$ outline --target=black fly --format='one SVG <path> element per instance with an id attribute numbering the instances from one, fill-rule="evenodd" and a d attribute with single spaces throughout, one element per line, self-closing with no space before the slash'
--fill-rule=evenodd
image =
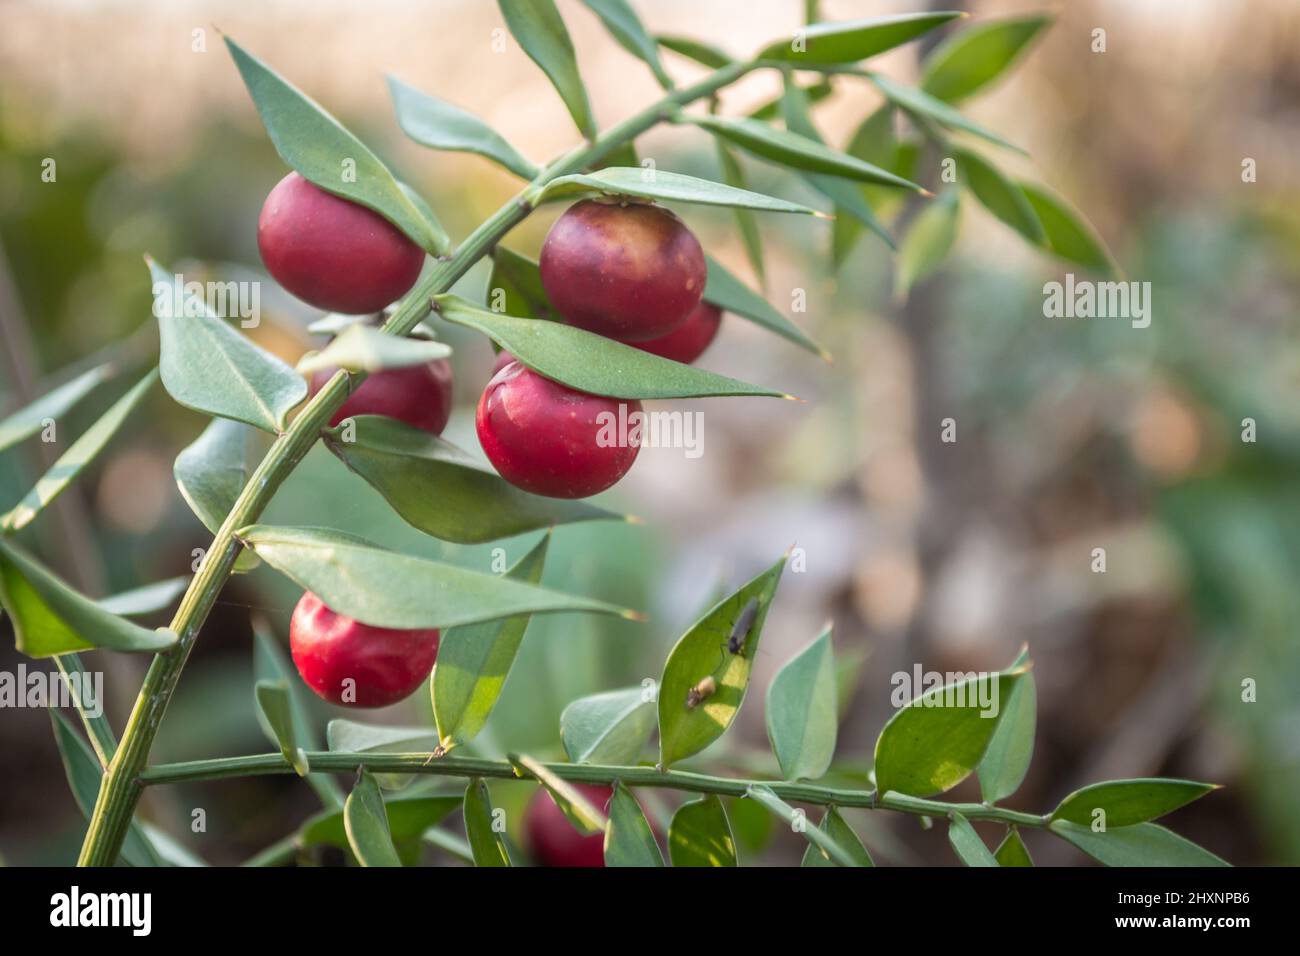
<path id="1" fill-rule="evenodd" d="M 756 619 L 759 606 L 758 598 L 751 598 L 743 608 L 738 616 L 729 633 L 726 645 L 728 653 L 735 655 L 739 655 L 743 652 L 747 639 Z"/>

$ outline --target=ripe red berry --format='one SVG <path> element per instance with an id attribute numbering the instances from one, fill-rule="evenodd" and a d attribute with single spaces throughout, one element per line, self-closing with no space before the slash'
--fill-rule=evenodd
<path id="1" fill-rule="evenodd" d="M 700 357 L 717 335 L 722 317 L 722 310 L 708 302 L 701 302 L 690 314 L 684 323 L 667 335 L 647 341 L 633 343 L 637 348 L 681 363 L 690 364 Z"/>
<path id="2" fill-rule="evenodd" d="M 305 592 L 295 608 L 290 625 L 291 654 L 300 676 L 317 695 L 334 704 L 359 707 L 383 707 L 404 699 L 417 689 L 430 674 L 436 659 L 439 637 L 438 629 L 400 630 L 369 625 L 338 614 L 326 606 L 314 593 Z"/>
<path id="3" fill-rule="evenodd" d="M 350 314 L 377 312 L 407 292 L 419 277 L 425 252 L 382 216 L 366 207 L 324 191 L 293 171 L 280 181 L 268 195 L 258 221 L 258 242 L 263 262 L 271 275 L 289 292 L 311 305 L 324 310 Z"/>
<path id="4" fill-rule="evenodd" d="M 476 417 L 477 435 L 488 458 L 503 478 L 520 488 L 536 494 L 560 498 L 583 498 L 605 490 L 617 482 L 630 468 L 639 451 L 639 445 L 626 441 L 627 431 L 620 428 L 620 420 L 630 429 L 634 414 L 641 411 L 640 402 L 592 395 L 570 388 L 546 378 L 516 361 L 506 366 L 490 380 L 480 400 Z"/>
<path id="5" fill-rule="evenodd" d="M 585 200 L 572 206 L 557 220 L 545 240 L 540 257 L 541 280 L 553 307 L 573 325 L 626 342 L 643 341 L 665 335 L 682 323 L 699 302 L 706 282 L 706 264 L 700 244 L 691 231 L 671 212 L 656 205 Z"/>
<path id="6" fill-rule="evenodd" d="M 425 364 L 379 371 L 369 374 L 331 418 L 330 425 L 337 425 L 346 418 L 363 414 L 385 415 L 432 433 L 440 434 L 447 424 L 452 408 L 452 367 L 446 359 L 438 359 Z M 311 378 L 311 395 L 320 390 L 338 369 L 318 369 Z"/>
<path id="7" fill-rule="evenodd" d="M 603 834 L 582 835 L 565 816 L 545 789 L 539 788 L 526 808 L 524 822 L 525 837 L 533 858 L 539 865 L 554 867 L 604 867 Z M 612 788 L 606 786 L 574 783 L 574 787 L 597 809 L 605 810 L 612 794 Z"/>

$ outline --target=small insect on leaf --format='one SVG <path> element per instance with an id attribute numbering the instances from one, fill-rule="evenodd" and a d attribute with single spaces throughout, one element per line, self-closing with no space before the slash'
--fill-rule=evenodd
<path id="1" fill-rule="evenodd" d="M 747 640 L 757 615 L 759 604 L 757 598 L 750 598 L 738 616 L 728 636 L 727 647 L 728 652 L 734 655 L 743 653 Z"/>
<path id="2" fill-rule="evenodd" d="M 712 696 L 717 690 L 716 680 L 711 676 L 707 676 L 702 679 L 688 692 L 686 700 L 686 707 L 692 710 L 699 706 L 702 702 Z"/>

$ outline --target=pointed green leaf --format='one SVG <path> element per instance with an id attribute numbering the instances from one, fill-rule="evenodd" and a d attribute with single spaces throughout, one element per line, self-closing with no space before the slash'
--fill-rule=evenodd
<path id="1" fill-rule="evenodd" d="M 952 35 L 934 49 L 924 60 L 921 82 L 922 89 L 941 100 L 955 102 L 972 95 L 1000 77 L 1019 57 L 1041 30 L 1053 21 L 1050 15 L 1035 14 L 1030 16 L 977 23 Z"/>
<path id="2" fill-rule="evenodd" d="M 435 296 L 439 314 L 445 320 L 481 331 L 524 364 L 550 379 L 591 394 L 630 399 L 671 398 L 752 395 L 787 397 L 784 393 L 756 386 L 664 358 L 572 326 L 496 314 L 481 309 L 454 295 Z"/>
<path id="3" fill-rule="evenodd" d="M 442 795 L 432 796 L 425 795 L 395 796 L 381 802 L 386 812 L 386 824 L 393 840 L 404 842 L 413 838 L 417 838 L 462 807 L 463 797 L 459 794 L 453 796 Z M 345 809 L 328 809 L 320 812 L 307 820 L 299 830 L 298 843 L 305 847 L 327 845 L 346 849 L 350 847 L 345 821 Z"/>
<path id="4" fill-rule="evenodd" d="M 1044 247 L 1055 255 L 1067 261 L 1082 265 L 1104 276 L 1116 276 L 1119 270 L 1109 252 L 1092 227 L 1081 214 L 1063 199 L 1042 186 L 1023 181 L 1019 184 L 1041 223 L 1046 236 Z"/>
<path id="5" fill-rule="evenodd" d="M 41 429 L 47 420 L 56 420 L 92 391 L 95 387 L 108 379 L 112 373 L 112 365 L 104 364 L 83 373 L 66 383 L 56 388 L 0 421 L 0 451 L 23 440 Z"/>
<path id="6" fill-rule="evenodd" d="M 751 266 L 761 285 L 765 284 L 766 279 L 761 237 L 758 228 L 756 218 L 750 209 L 736 208 L 733 213 Z M 734 188 L 746 189 L 747 185 L 743 170 L 734 154 L 721 139 L 714 139 L 725 184 Z"/>
<path id="7" fill-rule="evenodd" d="M 1026 151 L 980 125 L 973 122 L 947 103 L 917 88 L 904 85 L 878 73 L 872 73 L 870 78 L 886 97 L 901 109 L 933 121 L 944 127 L 963 131 L 1008 149 L 1027 155 Z"/>
<path id="8" fill-rule="evenodd" d="M 1009 828 L 1006 835 L 994 854 L 996 861 L 1000 867 L 1030 867 L 1034 865 L 1022 838 L 1014 826 Z"/>
<path id="9" fill-rule="evenodd" d="M 541 763 L 526 755 L 507 755 L 519 776 L 530 776 L 538 780 L 561 811 L 577 830 L 584 835 L 592 835 L 605 832 L 608 823 L 604 808 L 595 806 L 575 787 L 551 771 Z"/>
<path id="10" fill-rule="evenodd" d="M 868 867 L 875 866 L 869 853 L 856 834 L 836 809 L 832 807 L 827 810 L 818 827 L 848 853 L 855 861 L 855 866 Z M 831 867 L 840 865 L 831 858 L 829 854 L 818 846 L 810 844 L 806 850 L 801 863 L 802 867 Z"/>
<path id="11" fill-rule="evenodd" d="M 434 715 L 438 731 L 438 744 L 444 752 L 469 742 L 481 731 L 498 699 L 516 657 L 530 618 L 526 615 L 450 629 L 442 635 L 431 687 Z M 547 534 L 505 574 L 508 579 L 534 584 L 540 583 L 550 539 Z"/>
<path id="12" fill-rule="evenodd" d="M 613 765 L 636 764 L 657 723 L 654 690 L 638 686 L 622 690 L 591 695 L 571 702 L 561 714 L 560 723 L 563 745 L 571 762 Z"/>
<path id="13" fill-rule="evenodd" d="M 0 603 L 10 616 L 18 650 L 29 657 L 39 658 L 99 647 L 121 651 L 159 652 L 177 643 L 177 635 L 168 629 L 148 630 L 106 611 L 93 601 L 83 596 L 14 544 L 0 537 Z"/>
<path id="14" fill-rule="evenodd" d="M 632 6 L 625 0 L 583 0 L 584 4 L 598 16 L 618 43 L 635 56 L 641 59 L 649 66 L 662 87 L 670 90 L 673 86 L 673 82 L 664 69 L 658 55 L 658 47 L 654 39 L 648 34 Z"/>
<path id="15" fill-rule="evenodd" d="M 690 38 L 665 35 L 657 35 L 655 39 L 659 46 L 713 69 L 719 69 L 729 65 L 733 62 L 730 56 L 716 47 Z"/>
<path id="16" fill-rule="evenodd" d="M 853 867 L 864 865 L 828 831 L 809 825 L 802 811 L 796 810 L 780 798 L 766 785 L 755 784 L 748 787 L 746 796 L 761 804 L 778 819 L 783 821 L 802 834 L 809 843 L 827 854 L 828 858 L 840 866 Z"/>
<path id="17" fill-rule="evenodd" d="M 103 598 L 96 602 L 102 610 L 121 616 L 142 616 L 160 611 L 172 605 L 175 601 L 187 589 L 191 578 L 183 577 L 174 577 L 125 591 Z"/>
<path id="18" fill-rule="evenodd" d="M 468 783 L 464 798 L 464 821 L 466 834 L 473 856 L 474 865 L 480 867 L 508 867 L 512 865 L 503 833 L 496 828 L 496 816 L 486 782 L 481 778 L 472 778 Z"/>
<path id="19" fill-rule="evenodd" d="M 723 804 L 717 795 L 711 794 L 700 799 L 682 804 L 673 815 L 669 828 L 668 843 L 672 867 L 737 867 L 738 863 L 734 837 Z"/>
<path id="20" fill-rule="evenodd" d="M 1063 820 L 1083 825 L 1092 825 L 1096 810 L 1104 811 L 1104 826 L 1109 829 L 1123 827 L 1156 819 L 1195 800 L 1216 789 L 1216 785 L 1186 780 L 1158 778 L 1139 778 L 1101 782 L 1083 788 L 1066 796 L 1052 814 L 1052 820 Z"/>
<path id="21" fill-rule="evenodd" d="M 1014 229 L 1034 244 L 1042 245 L 1046 238 L 1042 224 L 1022 189 L 1006 177 L 994 166 L 978 154 L 962 149 L 954 149 L 959 179 L 993 215 Z"/>
<path id="22" fill-rule="evenodd" d="M 576 174 L 557 178 L 548 183 L 542 194 L 542 201 L 595 195 L 628 196 L 659 200 L 786 213 L 825 216 L 809 207 L 727 185 L 664 170 L 639 167 L 617 167 L 611 166 L 590 174 Z"/>
<path id="23" fill-rule="evenodd" d="M 1003 706 L 1003 712 L 978 767 L 978 773 L 982 797 L 986 802 L 995 803 L 1013 794 L 1023 781 L 1031 761 L 1035 737 L 1037 696 L 1033 673 L 1024 673 L 1014 686 Z"/>
<path id="24" fill-rule="evenodd" d="M 875 747 L 875 770 L 878 793 L 893 791 L 920 797 L 930 796 L 950 789 L 970 774 L 979 763 L 997 727 L 1005 705 L 1022 675 L 1018 672 L 985 674 L 926 691 L 894 714 L 882 730 Z"/>
<path id="25" fill-rule="evenodd" d="M 801 68 L 809 68 L 814 64 L 850 63 L 871 57 L 908 42 L 964 14 L 959 11 L 884 16 L 861 20 L 817 23 L 797 32 L 792 38 L 773 42 L 759 53 L 758 58 L 796 63 Z"/>
<path id="26" fill-rule="evenodd" d="M 451 243 L 445 231 L 422 202 L 417 203 L 378 156 L 317 103 L 227 36 L 225 41 L 270 138 L 281 158 L 301 175 L 322 189 L 365 206 L 385 217 L 425 250 L 436 255 L 449 251 Z"/>
<path id="27" fill-rule="evenodd" d="M 639 804 L 624 785 L 620 782 L 615 784 L 608 808 L 609 817 L 605 833 L 604 852 L 604 862 L 606 867 L 664 867 L 663 856 L 648 822 Z"/>
<path id="28" fill-rule="evenodd" d="M 255 692 L 260 711 L 271 730 L 282 754 L 300 776 L 306 776 L 309 768 L 305 752 L 299 745 L 295 734 L 289 686 L 287 680 L 273 681 L 257 681 Z"/>
<path id="29" fill-rule="evenodd" d="M 307 396 L 307 383 L 292 367 L 265 351 L 208 311 L 203 301 L 185 292 L 181 277 L 169 273 L 155 261 L 148 260 L 153 277 L 154 311 L 159 323 L 161 343 L 160 373 L 167 392 L 179 403 L 199 411 L 244 422 L 274 433 L 283 426 L 287 414 Z"/>
<path id="30" fill-rule="evenodd" d="M 511 33 L 524 51 L 547 75 L 566 106 L 580 132 L 588 139 L 595 139 L 596 129 L 586 91 L 578 70 L 574 48 L 562 18 L 552 0 L 498 0 L 500 10 Z"/>
<path id="31" fill-rule="evenodd" d="M 401 862 L 394 847 L 382 794 L 372 775 L 363 770 L 344 805 L 343 818 L 349 846 L 361 865 L 367 867 L 400 867 Z"/>
<path id="32" fill-rule="evenodd" d="M 218 531 L 243 489 L 252 471 L 250 447 L 255 433 L 245 424 L 227 419 L 214 419 L 194 442 L 181 451 L 174 462 L 173 474 L 182 497 L 205 527 L 214 534 Z M 234 570 L 240 573 L 247 572 L 259 564 L 258 557 L 244 550 L 236 559 Z"/>
<path id="33" fill-rule="evenodd" d="M 797 345 L 825 359 L 829 358 L 829 353 L 771 305 L 764 297 L 750 289 L 716 260 L 706 254 L 707 274 L 706 285 L 703 298 L 723 310 L 740 316 L 783 337 Z"/>
<path id="34" fill-rule="evenodd" d="M 915 284 L 935 271 L 942 263 L 954 246 L 960 219 L 960 207 L 956 190 L 948 190 L 928 205 L 916 216 L 902 241 L 895 266 L 895 296 L 902 300 Z"/>
<path id="35" fill-rule="evenodd" d="M 830 629 L 829 625 L 817 639 L 787 663 L 777 674 L 768 688 L 765 708 L 768 738 L 786 780 L 815 779 L 823 775 L 829 767 L 834 753 L 837 731 L 836 686 Z"/>
<path id="36" fill-rule="evenodd" d="M 334 719 L 329 722 L 326 729 L 327 746 L 330 751 L 354 753 L 403 753 L 432 751 L 437 743 L 437 734 L 432 728 L 365 724 L 344 719 Z M 391 791 L 400 790 L 410 784 L 418 775 L 398 773 L 374 773 L 375 779 L 382 789 Z"/>
<path id="37" fill-rule="evenodd" d="M 998 867 L 999 863 L 967 819 L 958 812 L 952 812 L 948 834 L 950 843 L 958 857 L 967 867 Z"/>
<path id="38" fill-rule="evenodd" d="M 266 562 L 318 596 L 334 611 L 375 626 L 399 628 L 444 628 L 531 613 L 571 611 L 612 614 L 634 618 L 634 613 L 603 602 L 563 593 L 448 564 L 385 550 L 356 537 L 327 529 L 253 525 L 238 532 L 238 536 Z"/>
<path id="39" fill-rule="evenodd" d="M 305 375 L 321 369 L 343 369 L 369 372 L 420 365 L 450 356 L 452 349 L 444 343 L 419 338 L 394 336 L 369 325 L 358 323 L 347 327 L 322 350 L 305 356 L 298 364 L 298 370 Z"/>
<path id="40" fill-rule="evenodd" d="M 493 268 L 488 281 L 486 304 L 488 309 L 494 312 L 521 317 L 548 320 L 555 320 L 557 316 L 542 285 L 539 264 L 534 260 L 501 246 L 497 246 L 492 253 Z"/>
<path id="41" fill-rule="evenodd" d="M 122 397 L 84 433 L 78 437 L 19 503 L 7 514 L 0 518 L 0 531 L 7 533 L 19 530 L 28 524 L 74 480 L 84 467 L 102 451 L 157 380 L 158 375 L 156 369 L 148 374 Z"/>
<path id="42" fill-rule="evenodd" d="M 757 652 L 765 620 L 787 558 L 781 559 L 710 609 L 678 641 L 667 658 L 658 696 L 658 715 L 661 768 L 699 752 L 718 738 L 732 724 L 748 689 L 753 659 Z M 757 600 L 756 611 L 740 652 L 734 655 L 728 651 L 728 638 L 751 599 Z M 690 693 L 707 677 L 717 685 L 713 693 L 691 706 Z"/>
<path id="43" fill-rule="evenodd" d="M 525 180 L 531 180 L 538 172 L 537 166 L 524 157 L 499 134 L 479 118 L 447 102 L 422 92 L 389 75 L 388 83 L 399 125 L 409 138 L 420 144 L 439 150 L 472 152 L 492 160 Z"/>
<path id="44" fill-rule="evenodd" d="M 1096 832 L 1089 827 L 1057 819 L 1050 826 L 1051 831 L 1106 866 L 1117 867 L 1185 867 L 1230 866 L 1223 859 L 1173 832 L 1154 823 L 1143 823 Z"/>

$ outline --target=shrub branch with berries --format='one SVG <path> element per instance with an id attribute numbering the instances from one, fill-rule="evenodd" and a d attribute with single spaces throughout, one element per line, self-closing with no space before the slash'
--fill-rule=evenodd
<path id="1" fill-rule="evenodd" d="M 963 26 L 951 12 L 812 24 L 742 60 L 695 40 L 649 35 L 625 0 L 584 0 L 618 42 L 652 69 L 664 98 L 604 131 L 597 131 L 566 29 L 552 0 L 499 0 L 508 31 L 550 79 L 584 138 L 577 147 L 539 167 L 470 113 L 394 79 L 389 82 L 400 128 L 430 149 L 476 152 L 527 181 L 525 188 L 456 245 L 427 203 L 331 115 L 230 38 L 225 41 L 273 143 L 291 170 L 269 193 L 256 229 L 264 267 L 289 293 L 328 314 L 311 327 L 332 339 L 293 368 L 253 344 L 151 260 L 161 358 L 64 456 L 0 524 L 0 596 L 24 654 L 54 660 L 71 685 L 85 675 L 80 652 L 96 649 L 154 655 L 120 739 L 106 719 L 82 708 L 85 738 L 56 710 L 55 733 L 74 792 L 89 818 L 81 865 L 193 863 L 134 811 L 146 786 L 256 774 L 297 773 L 318 793 L 323 810 L 250 863 L 279 864 L 316 845 L 340 845 L 365 866 L 410 864 L 428 842 L 485 867 L 523 861 L 501 829 L 488 780 L 529 778 L 541 784 L 523 818 L 522 844 L 532 862 L 553 865 L 664 865 L 664 837 L 672 865 L 736 866 L 738 854 L 727 807 L 760 807 L 807 837 L 806 865 L 872 865 L 842 809 L 888 810 L 946 822 L 954 853 L 967 865 L 1031 865 L 1020 829 L 1045 829 L 1106 864 L 1219 864 L 1218 858 L 1152 821 L 1214 789 L 1205 783 L 1158 779 L 1108 781 L 1073 793 L 1044 815 L 999 806 L 1023 781 L 1034 744 L 1036 693 L 1027 654 L 1003 670 L 926 691 L 888 720 L 858 790 L 827 785 L 837 740 L 837 672 L 829 627 L 780 670 L 766 694 L 766 724 L 781 778 L 717 776 L 678 767 L 724 735 L 740 710 L 786 557 L 709 608 L 672 648 L 659 682 L 574 700 L 560 719 L 566 762 L 472 755 L 534 613 L 640 614 L 599 600 L 539 585 L 553 526 L 622 517 L 580 500 L 612 487 L 634 466 L 638 443 L 601 440 L 601 423 L 652 400 L 738 396 L 789 398 L 784 392 L 696 368 L 727 313 L 825 358 L 821 346 L 705 252 L 684 219 L 696 204 L 730 208 L 755 275 L 764 277 L 759 213 L 825 217 L 837 266 L 867 231 L 898 251 L 895 285 L 900 294 L 937 267 L 951 247 L 965 193 L 1044 251 L 1102 273 L 1114 267 L 1083 217 L 1043 186 L 1009 179 L 972 141 L 1015 149 L 954 106 L 998 78 L 1050 20 L 1035 16 Z M 172 399 L 213 419 L 175 461 L 178 488 L 214 537 L 183 592 L 165 582 L 100 601 L 76 593 L 14 539 L 105 446 L 159 379 Z M 255 619 L 258 713 L 277 753 L 151 766 L 148 754 L 190 651 L 227 578 L 264 562 L 302 587 L 286 654 Z M 376 489 L 409 525 L 444 541 L 470 544 L 544 531 L 532 550 L 500 576 L 402 553 L 338 530 L 259 524 L 265 506 L 317 440 Z M 440 437 L 451 411 L 452 351 L 436 337 L 440 321 L 484 334 L 501 353 L 477 407 L 476 431 L 492 471 Z M 696 127 L 716 143 L 721 183 L 638 163 L 635 138 L 661 122 Z M 394 704 L 429 683 L 436 726 L 403 729 L 335 719 L 323 745 L 301 701 L 304 686 L 333 704 L 360 709 Z M 812 107 L 833 90 L 869 86 L 884 97 L 842 152 L 826 144 L 811 119 Z M 29 437 L 119 370 L 102 365 L 0 421 L 0 449 Z M 741 153 L 792 171 L 833 207 L 834 215 L 747 189 Z M 904 86 L 862 63 L 940 27 L 953 32 L 925 58 L 919 87 Z M 777 71 L 785 92 L 747 117 L 722 115 L 716 93 L 754 71 Z M 568 203 L 535 258 L 502 243 L 541 204 Z M 692 793 L 663 826 L 649 821 L 634 793 L 651 787 Z M 493 267 L 482 307 L 450 290 L 484 256 Z M 691 85 L 677 86 L 661 62 L 667 52 L 709 70 Z M 933 799 L 977 773 L 983 802 L 951 803 Z M 170 627 L 150 631 L 131 618 L 167 607 L 181 595 Z M 971 820 L 1003 824 L 1001 845 L 990 851 Z M 928 174 L 938 156 L 956 158 L 956 182 Z M 425 786 L 443 776 L 466 780 L 463 797 Z M 274 436 L 261 460 L 249 459 L 257 431 Z M 439 825 L 462 813 L 465 839 Z M 357 775 L 346 796 L 335 777 Z M 816 825 L 796 805 L 821 808 Z M 644 759 L 657 732 L 658 758 Z"/>

